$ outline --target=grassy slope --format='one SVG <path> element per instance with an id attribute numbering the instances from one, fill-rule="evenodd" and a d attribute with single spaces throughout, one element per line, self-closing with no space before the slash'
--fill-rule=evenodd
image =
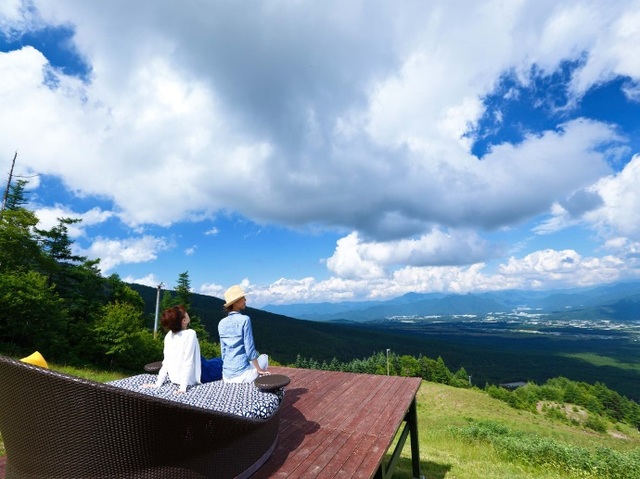
<path id="1" fill-rule="evenodd" d="M 622 439 L 597 433 L 550 420 L 541 415 L 516 410 L 478 390 L 459 389 L 424 381 L 418 393 L 418 414 L 421 466 L 425 479 L 559 479 L 568 477 L 564 473 L 508 462 L 499 457 L 489 444 L 470 444 L 455 438 L 449 432 L 449 427 L 464 426 L 471 420 L 490 420 L 498 422 L 513 430 L 537 434 L 561 442 L 592 449 L 601 446 L 624 451 L 640 447 L 640 433 L 627 428 L 623 429 L 626 437 Z M 56 366 L 52 365 L 55 370 L 103 382 L 120 378 L 121 374 Z M 396 475 L 397 478 L 411 478 L 410 446 L 407 441 Z M 4 448 L 0 437 L 0 456 L 4 455 Z"/>
<path id="2" fill-rule="evenodd" d="M 590 449 L 601 446 L 623 451 L 640 447 L 640 432 L 624 428 L 626 439 L 621 439 L 553 421 L 539 414 L 516 410 L 478 390 L 459 389 L 435 383 L 423 382 L 418 394 L 418 412 L 421 466 L 425 479 L 515 479 L 558 479 L 567 477 L 566 473 L 507 462 L 499 457 L 489 444 L 470 444 L 455 438 L 449 432 L 449 428 L 468 425 L 470 420 L 491 420 L 503 424 L 512 430 L 533 433 L 561 442 Z M 406 444 L 396 477 L 411 478 L 410 447 Z"/>

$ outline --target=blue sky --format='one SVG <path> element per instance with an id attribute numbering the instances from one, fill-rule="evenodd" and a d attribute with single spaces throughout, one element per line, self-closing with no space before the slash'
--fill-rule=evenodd
<path id="1" fill-rule="evenodd" d="M 174 287 L 180 273 L 188 271 L 194 292 L 220 297 L 229 285 L 242 283 L 252 306 L 301 302 L 385 299 L 411 292 L 471 292 L 513 288 L 554 289 L 640 279 L 640 3 L 636 1 L 406 1 L 309 1 L 215 2 L 36 0 L 7 0 L 0 7 L 0 171 L 6 180 L 14 153 L 18 152 L 15 175 L 31 176 L 30 199 L 43 227 L 52 227 L 59 216 L 83 219 L 71 232 L 78 253 L 100 260 L 103 275 L 117 273 L 125 281 Z"/>

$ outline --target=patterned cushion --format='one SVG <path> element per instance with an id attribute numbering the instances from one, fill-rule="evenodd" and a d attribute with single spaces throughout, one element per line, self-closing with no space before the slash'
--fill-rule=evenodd
<path id="1" fill-rule="evenodd" d="M 194 406 L 250 418 L 260 418 L 265 419 L 271 416 L 277 409 L 282 399 L 283 391 L 278 391 L 277 393 L 261 391 L 253 383 L 234 384 L 217 381 L 188 387 L 185 394 L 174 394 L 178 387 L 167 381 L 159 388 L 143 388 L 142 385 L 146 383 L 155 383 L 157 376 L 149 374 L 141 374 L 134 376 L 106 383 L 108 384 L 152 396 L 158 397 Z"/>

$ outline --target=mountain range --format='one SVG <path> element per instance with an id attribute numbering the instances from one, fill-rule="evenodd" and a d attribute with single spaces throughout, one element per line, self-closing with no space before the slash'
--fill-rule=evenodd
<path id="1" fill-rule="evenodd" d="M 373 301 L 332 303 L 328 302 L 263 306 L 262 310 L 295 318 L 316 321 L 340 321 L 361 322 L 401 316 L 423 316 L 487 315 L 513 312 L 517 310 L 531 311 L 559 319 L 599 319 L 619 321 L 640 320 L 640 282 L 624 282 L 595 287 L 540 291 L 520 290 L 509 290 L 480 293 L 456 294 L 428 293 L 429 294 L 411 293 L 385 301 Z"/>

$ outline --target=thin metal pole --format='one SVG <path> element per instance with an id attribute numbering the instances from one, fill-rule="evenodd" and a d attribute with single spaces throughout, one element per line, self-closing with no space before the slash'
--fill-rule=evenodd
<path id="1" fill-rule="evenodd" d="M 386 350 L 387 362 L 387 375 L 391 374 L 390 373 L 389 368 L 389 355 L 390 349 L 387 348 Z"/>
<path id="2" fill-rule="evenodd" d="M 156 310 L 155 308 L 155 312 L 154 331 L 154 338 L 158 337 L 157 336 L 158 320 L 159 314 L 160 294 L 163 284 L 161 281 L 161 283 L 157 285 Z"/>

